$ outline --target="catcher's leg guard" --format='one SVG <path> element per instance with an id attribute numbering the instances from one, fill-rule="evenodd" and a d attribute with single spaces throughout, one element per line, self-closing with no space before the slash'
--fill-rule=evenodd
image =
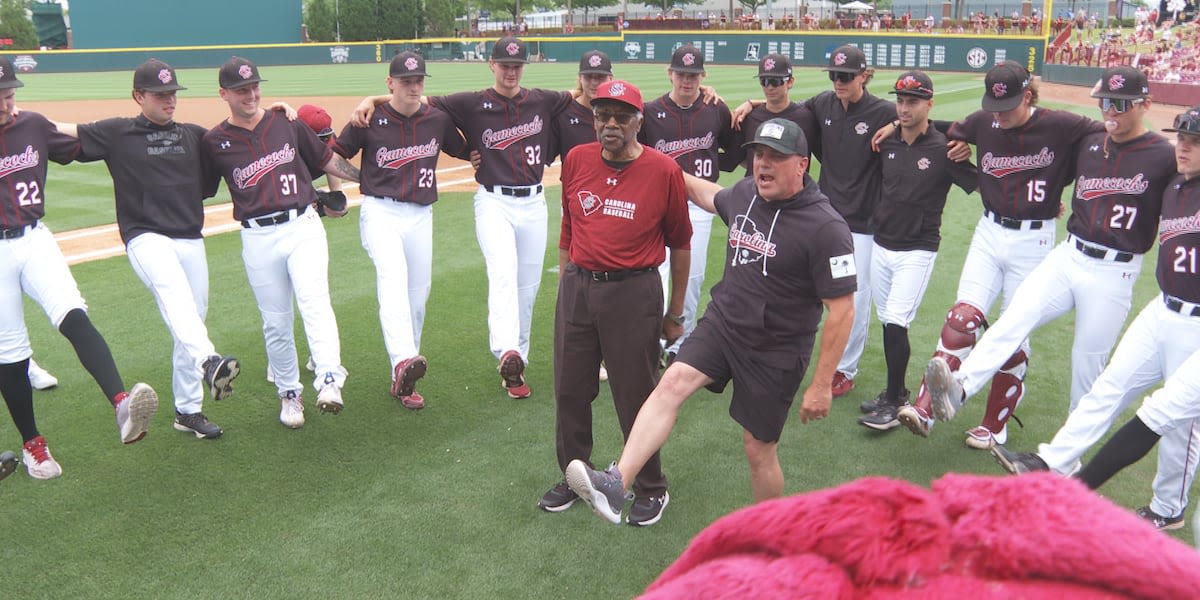
<path id="1" fill-rule="evenodd" d="M 949 311 L 939 338 L 938 346 L 933 356 L 945 358 L 952 371 L 957 371 L 975 344 L 981 331 L 987 327 L 986 317 L 981 310 L 970 304 L 959 302 Z M 925 410 L 927 415 L 931 405 L 931 399 L 924 380 L 922 379 L 915 402 L 916 406 Z"/>
<path id="2" fill-rule="evenodd" d="M 981 426 L 967 432 L 966 445 L 979 449 L 989 449 L 996 443 L 1003 444 L 1006 440 L 1006 424 L 1023 398 L 1025 388 L 1023 382 L 1028 366 L 1028 355 L 1023 349 L 1016 352 L 993 377 Z"/>

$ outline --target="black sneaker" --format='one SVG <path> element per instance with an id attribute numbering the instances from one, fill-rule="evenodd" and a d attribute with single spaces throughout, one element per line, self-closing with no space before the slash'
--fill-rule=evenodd
<path id="1" fill-rule="evenodd" d="M 655 524 L 661 519 L 663 511 L 669 503 L 669 492 L 665 492 L 660 496 L 642 496 L 636 497 L 626 519 L 627 524 L 637 526 L 649 526 Z"/>
<path id="2" fill-rule="evenodd" d="M 1175 517 L 1165 517 L 1156 513 L 1148 506 L 1144 506 L 1136 509 L 1135 514 L 1139 517 L 1148 521 L 1153 524 L 1156 529 L 1165 531 L 1181 529 L 1184 525 L 1184 515 L 1181 514 Z"/>
<path id="3" fill-rule="evenodd" d="M 991 452 L 997 463 L 1009 473 L 1015 475 L 1050 470 L 1046 462 L 1036 453 L 1011 452 L 1002 445 L 996 444 L 991 448 Z"/>
<path id="4" fill-rule="evenodd" d="M 209 390 L 214 400 L 222 400 L 229 397 L 233 394 L 232 381 L 241 373 L 237 358 L 230 356 L 211 355 L 203 364 L 203 380 L 205 385 Z"/>
<path id="5" fill-rule="evenodd" d="M 899 406 L 888 403 L 881 406 L 873 412 L 858 419 L 858 424 L 880 431 L 886 431 L 901 426 L 898 415 Z"/>
<path id="6" fill-rule="evenodd" d="M 627 498 L 619 471 L 614 462 L 606 471 L 598 471 L 589 467 L 582 460 L 574 459 L 568 465 L 565 472 L 565 477 L 571 489 L 592 508 L 593 512 L 613 524 L 619 524 L 622 511 Z"/>
<path id="7" fill-rule="evenodd" d="M 174 423 L 174 429 L 181 431 L 194 433 L 197 438 L 208 439 L 214 439 L 220 437 L 223 432 L 221 428 L 207 419 L 202 413 L 188 414 L 182 414 L 176 411 L 176 417 Z"/>
<path id="8" fill-rule="evenodd" d="M 5 451 L 0 454 L 0 481 L 18 469 L 19 461 L 16 454 L 11 451 Z"/>
<path id="9" fill-rule="evenodd" d="M 538 504 L 539 508 L 548 512 L 560 512 L 564 511 L 574 504 L 579 497 L 575 492 L 571 490 L 565 479 L 558 483 L 543 495 Z"/>
<path id="10" fill-rule="evenodd" d="M 860 411 L 864 414 L 870 414 L 876 411 L 882 406 L 889 404 L 886 395 L 886 389 L 885 389 L 872 399 L 864 401 L 860 404 Z"/>

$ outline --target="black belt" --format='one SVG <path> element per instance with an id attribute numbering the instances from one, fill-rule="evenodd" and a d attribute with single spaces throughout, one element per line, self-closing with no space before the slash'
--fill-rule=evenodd
<path id="1" fill-rule="evenodd" d="M 602 282 L 611 282 L 620 281 L 632 276 L 645 273 L 656 271 L 657 267 L 649 267 L 637 269 L 620 270 L 612 271 L 593 271 L 579 267 L 581 272 L 590 276 L 593 281 Z"/>
<path id="2" fill-rule="evenodd" d="M 1027 222 L 1029 230 L 1041 230 L 1045 222 L 1041 220 L 1024 220 L 1002 216 L 990 211 L 985 210 L 984 215 L 1002 227 L 1014 230 L 1022 230 Z"/>
<path id="3" fill-rule="evenodd" d="M 1108 259 L 1110 250 L 1105 248 L 1093 246 L 1085 243 L 1076 237 L 1074 244 L 1077 250 L 1089 257 L 1104 260 Z M 1131 262 L 1134 256 L 1132 253 L 1112 250 L 1115 255 L 1111 260 L 1115 262 L 1124 263 Z"/>
<path id="4" fill-rule="evenodd" d="M 243 228 L 266 227 L 278 225 L 286 223 L 294 218 L 298 217 L 304 213 L 307 207 L 302 208 L 295 208 L 263 217 L 249 219 L 241 222 Z"/>
<path id="5" fill-rule="evenodd" d="M 35 229 L 39 221 L 35 220 L 33 222 L 27 225 L 13 228 L 0 230 L 0 239 L 6 240 L 22 238 L 29 230 Z"/>
<path id="6" fill-rule="evenodd" d="M 1200 317 L 1200 305 L 1184 301 L 1164 293 L 1163 297 L 1165 305 L 1171 311 L 1185 315 L 1185 316 Z M 1190 310 L 1186 310 L 1185 307 L 1190 307 Z"/>
<path id="7" fill-rule="evenodd" d="M 492 186 L 490 190 L 494 193 L 514 197 L 529 197 L 541 193 L 543 189 L 542 184 L 532 186 L 517 187 L 501 186 Z"/>

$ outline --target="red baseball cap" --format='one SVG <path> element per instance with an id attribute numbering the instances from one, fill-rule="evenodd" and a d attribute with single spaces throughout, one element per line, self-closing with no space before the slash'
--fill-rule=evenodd
<path id="1" fill-rule="evenodd" d="M 626 104 L 634 108 L 639 112 L 643 110 L 643 102 L 640 90 L 635 86 L 627 81 L 619 80 L 611 80 L 600 85 L 597 89 L 593 102 L 607 100 L 615 101 Z"/>
<path id="2" fill-rule="evenodd" d="M 298 110 L 298 117 L 303 122 L 319 137 L 324 138 L 328 136 L 332 136 L 334 132 L 331 126 L 332 120 L 330 116 L 323 108 L 310 104 L 304 104 Z"/>

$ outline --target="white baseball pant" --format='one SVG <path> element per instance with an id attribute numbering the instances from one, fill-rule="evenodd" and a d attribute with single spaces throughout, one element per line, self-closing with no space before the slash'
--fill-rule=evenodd
<path id="1" fill-rule="evenodd" d="M 32 352 L 24 319 L 24 306 L 22 292 L 29 295 L 43 310 L 56 330 L 71 310 L 86 310 L 86 304 L 63 256 L 49 229 L 40 222 L 33 226 L 27 226 L 25 234 L 19 238 L 0 240 L 0 364 L 12 364 L 31 357 Z"/>
<path id="2" fill-rule="evenodd" d="M 868 234 L 852 233 L 854 248 L 854 258 L 857 269 L 857 286 L 854 296 L 854 304 L 855 312 L 848 340 L 837 369 L 851 379 L 857 376 L 857 366 L 864 352 L 868 337 L 870 321 L 872 294 L 873 288 L 871 278 L 872 252 L 874 245 L 873 235 Z"/>
<path id="3" fill-rule="evenodd" d="M 1174 516 L 1181 514 L 1187 503 L 1187 493 L 1191 486 L 1200 456 L 1200 443 L 1194 443 L 1200 436 L 1200 350 L 1197 350 L 1177 368 L 1165 382 L 1164 386 L 1145 399 L 1136 414 L 1146 426 L 1163 437 L 1159 447 L 1158 469 L 1154 485 L 1155 495 L 1150 504 L 1152 510 L 1161 515 Z M 1186 440 L 1187 453 L 1177 451 Z M 1170 435 L 1172 444 L 1168 447 L 1162 446 Z M 1170 497 L 1159 498 L 1160 493 L 1174 495 Z"/>
<path id="4" fill-rule="evenodd" d="M 480 185 L 474 197 L 475 224 L 477 239 L 484 258 L 488 277 L 488 321 L 490 350 L 497 359 L 506 351 L 516 349 L 528 365 L 533 307 L 541 281 L 546 250 L 548 219 L 544 191 L 524 197 L 500 195 Z"/>
<path id="5" fill-rule="evenodd" d="M 914 320 L 932 275 L 937 253 L 924 250 L 894 251 L 875 244 L 871 252 L 869 280 L 873 286 L 872 296 L 876 304 L 877 316 L 881 323 L 898 325 L 907 329 Z"/>
<path id="6" fill-rule="evenodd" d="M 345 371 L 341 366 L 339 338 L 335 315 L 330 302 L 328 279 L 328 250 L 326 233 L 318 215 L 309 207 L 305 207 L 302 214 L 280 225 L 242 229 L 243 257 L 249 283 L 255 295 L 263 320 L 263 331 L 268 363 L 273 371 L 278 392 L 301 389 L 294 331 L 293 294 L 303 322 L 310 352 L 315 364 L 314 387 L 319 389 L 328 373 L 332 375 L 338 388 L 344 387 Z"/>
<path id="7" fill-rule="evenodd" d="M 419 354 L 423 322 L 432 279 L 433 221 L 432 206 L 399 201 L 373 196 L 365 196 L 361 207 L 360 218 L 360 233 L 362 245 L 372 260 L 376 271 L 380 323 L 392 370 L 401 361 Z"/>
<path id="8" fill-rule="evenodd" d="M 700 300 L 706 272 L 708 246 L 710 239 L 714 214 L 703 209 L 688 200 L 689 219 L 692 227 L 692 234 L 690 240 L 690 266 L 684 300 L 683 314 L 684 318 L 684 333 L 665 351 L 677 353 L 681 345 L 696 325 Z M 658 267 L 664 293 L 664 302 L 670 302 L 670 249 L 667 248 L 667 259 Z"/>
<path id="9" fill-rule="evenodd" d="M 193 414 L 201 412 L 204 390 L 202 383 L 203 362 L 216 352 L 205 325 L 208 302 L 209 283 L 205 247 L 202 239 L 177 239 L 155 233 L 143 233 L 129 241 L 126 249 L 132 268 L 153 295 L 166 325 L 174 340 L 172 359 L 173 368 L 172 381 L 175 409 L 182 414 Z"/>

